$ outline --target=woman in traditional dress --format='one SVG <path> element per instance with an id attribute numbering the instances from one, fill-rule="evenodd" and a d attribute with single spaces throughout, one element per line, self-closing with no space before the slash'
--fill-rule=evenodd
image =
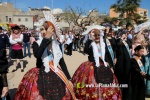
<path id="1" fill-rule="evenodd" d="M 143 57 L 144 51 L 144 47 L 140 45 L 138 46 L 134 49 L 135 51 L 135 53 L 132 59 L 131 60 L 131 82 L 132 98 L 131 100 L 145 100 L 145 92 L 146 90 L 145 79 L 147 75 L 146 75 L 145 60 L 144 55 Z"/>
<path id="2" fill-rule="evenodd" d="M 150 63 L 149 59 L 150 55 L 149 57 L 150 54 L 148 53 L 149 51 L 147 48 L 148 44 L 143 34 L 142 34 L 144 30 L 143 28 L 142 30 L 137 33 L 134 38 L 132 48 L 132 54 L 134 54 L 134 48 L 139 45 L 142 45 L 144 48 L 144 52 L 145 62 L 144 66 L 145 64 L 145 69 L 147 74 L 150 74 Z M 148 96 L 150 96 L 150 80 L 146 80 L 145 85 L 146 83 L 146 91 L 145 91 Z"/>
<path id="3" fill-rule="evenodd" d="M 115 65 L 117 60 L 116 59 L 116 39 L 112 36 L 113 34 L 113 30 L 114 29 L 110 28 L 108 33 L 105 34 L 107 34 L 105 39 L 104 40 L 104 41 L 106 45 L 106 49 L 105 58 L 106 62 L 108 62 L 110 66 L 113 70 L 115 69 Z"/>
<path id="4" fill-rule="evenodd" d="M 76 99 L 74 94 L 72 84 L 71 86 L 71 81 L 68 80 L 72 79 L 68 76 L 67 77 L 68 72 L 67 71 L 69 70 L 63 72 L 60 68 L 57 67 L 58 62 L 60 66 L 63 70 L 64 68 L 63 64 L 60 61 L 61 58 L 62 60 L 62 53 L 60 49 L 59 44 L 56 39 L 56 36 L 59 37 L 59 28 L 57 25 L 56 21 L 52 15 L 51 16 L 50 12 L 45 11 L 44 13 L 46 21 L 44 22 L 43 26 L 44 26 L 41 32 L 41 36 L 40 39 L 35 42 L 33 42 L 33 51 L 34 55 L 37 59 L 36 66 L 38 67 L 34 68 L 33 68 L 26 73 L 22 80 L 16 93 L 14 97 L 14 100 L 74 100 Z M 51 38 L 53 35 L 53 41 Z"/>
<path id="5" fill-rule="evenodd" d="M 88 50 L 84 50 L 88 53 L 89 56 L 88 57 L 89 61 L 83 62 L 78 68 L 75 72 L 72 78 L 73 86 L 74 84 L 74 89 L 77 99 L 82 100 L 122 100 L 121 97 L 120 87 L 103 87 L 98 85 L 100 85 L 99 83 L 105 84 L 116 83 L 116 84 L 118 83 L 116 78 L 112 72 L 110 68 L 105 61 L 105 44 L 103 40 L 103 35 L 102 31 L 98 30 L 98 29 L 93 27 L 89 30 L 87 30 L 87 33 L 90 33 L 90 39 L 86 42 L 87 44 L 85 49 L 87 49 Z"/>
<path id="6" fill-rule="evenodd" d="M 131 46 L 129 46 L 129 44 L 127 40 L 127 31 L 124 30 L 119 34 L 120 36 L 121 37 L 116 40 L 116 44 L 117 48 L 116 53 L 117 62 L 115 66 L 115 74 L 118 80 L 119 84 L 127 84 L 129 86 L 130 72 L 130 62 L 131 56 L 132 58 L 131 52 L 130 50 Z M 129 96 L 129 87 L 124 88 L 121 88 L 122 94 L 122 96 L 123 100 L 128 100 Z"/>

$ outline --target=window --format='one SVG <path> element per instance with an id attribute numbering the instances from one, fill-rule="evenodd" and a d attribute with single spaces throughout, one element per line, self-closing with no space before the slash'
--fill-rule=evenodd
<path id="1" fill-rule="evenodd" d="M 18 18 L 18 22 L 21 22 L 21 18 Z"/>
<path id="2" fill-rule="evenodd" d="M 25 21 L 28 22 L 28 18 L 25 18 Z"/>
<path id="3" fill-rule="evenodd" d="M 8 16 L 6 16 L 6 22 L 8 22 Z"/>
<path id="4" fill-rule="evenodd" d="M 9 24 L 11 22 L 11 18 L 9 18 Z"/>
<path id="5" fill-rule="evenodd" d="M 140 12 L 140 15 L 143 15 L 143 12 Z"/>
<path id="6" fill-rule="evenodd" d="M 145 10 L 144 12 L 144 16 L 147 16 L 147 12 Z"/>
<path id="7" fill-rule="evenodd" d="M 60 22 L 60 16 L 56 16 L 57 23 L 58 22 Z"/>

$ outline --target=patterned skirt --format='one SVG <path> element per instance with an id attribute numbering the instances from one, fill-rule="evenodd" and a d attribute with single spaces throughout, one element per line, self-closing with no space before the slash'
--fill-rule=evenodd
<path id="1" fill-rule="evenodd" d="M 74 87 L 75 94 L 77 99 L 82 100 L 122 100 L 122 98 L 121 91 L 119 87 L 110 87 L 112 86 L 108 87 L 104 87 L 104 83 L 103 85 L 101 84 L 96 83 L 94 75 L 94 63 L 89 61 L 82 63 L 76 71 L 73 76 L 72 80 Z M 113 84 L 118 84 L 118 82 L 114 74 Z"/>
<path id="2" fill-rule="evenodd" d="M 51 70 L 47 73 L 45 73 L 44 68 L 33 68 L 27 72 L 23 78 L 21 82 L 15 95 L 13 100 L 72 100 L 72 97 L 65 84 L 57 74 Z"/>

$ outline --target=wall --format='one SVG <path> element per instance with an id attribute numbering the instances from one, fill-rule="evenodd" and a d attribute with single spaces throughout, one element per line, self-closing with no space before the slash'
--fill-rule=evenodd
<path id="1" fill-rule="evenodd" d="M 22 24 L 29 28 L 33 28 L 33 16 L 27 15 L 14 15 L 13 18 L 15 24 L 21 25 Z M 25 20 L 27 17 L 28 21 Z M 19 20 L 20 18 L 20 22 Z"/>

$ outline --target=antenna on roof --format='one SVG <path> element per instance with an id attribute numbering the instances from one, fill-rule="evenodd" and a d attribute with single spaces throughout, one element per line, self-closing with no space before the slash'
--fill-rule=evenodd
<path id="1" fill-rule="evenodd" d="M 15 9 L 16 7 L 16 0 L 15 1 Z"/>

